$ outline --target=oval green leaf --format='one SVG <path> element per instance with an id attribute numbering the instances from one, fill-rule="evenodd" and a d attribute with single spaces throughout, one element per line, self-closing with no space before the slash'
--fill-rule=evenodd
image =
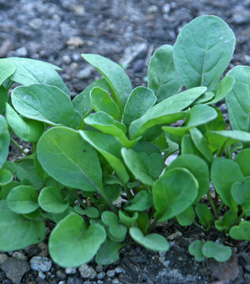
<path id="1" fill-rule="evenodd" d="M 8 128 L 8 125 L 5 119 L 1 114 L 0 116 L 0 168 L 2 167 L 6 160 L 8 155 L 9 149 L 10 140 L 10 136 Z"/>
<path id="2" fill-rule="evenodd" d="M 243 240 L 250 241 L 250 222 L 246 221 L 244 221 L 240 223 L 241 224 L 237 226 L 233 226 L 230 230 L 230 233 L 229 233 L 232 238 L 238 240 Z"/>
<path id="3" fill-rule="evenodd" d="M 146 210 L 153 206 L 153 199 L 152 195 L 148 192 L 144 190 L 143 190 L 136 194 L 132 200 L 127 202 L 125 206 L 125 210 L 132 212 L 137 212 Z"/>
<path id="4" fill-rule="evenodd" d="M 12 181 L 13 177 L 12 173 L 9 171 L 5 169 L 0 169 L 0 186 L 3 186 L 8 184 Z"/>
<path id="5" fill-rule="evenodd" d="M 244 149 L 239 153 L 238 153 L 234 160 L 236 162 L 237 162 L 240 167 L 241 170 L 244 176 L 250 176 L 250 166 L 249 168 L 250 160 L 250 149 Z"/>
<path id="6" fill-rule="evenodd" d="M 4 81 L 8 78 L 15 72 L 16 68 L 14 64 L 9 61 L 5 59 L 1 59 L 0 62 L 0 86 L 2 85 Z"/>
<path id="7" fill-rule="evenodd" d="M 221 244 L 210 241 L 207 241 L 202 247 L 202 252 L 205 257 L 209 258 L 213 258 L 217 261 L 220 262 L 224 262 L 229 260 L 232 254 L 232 252 L 231 248 L 228 247 Z"/>
<path id="8" fill-rule="evenodd" d="M 195 256 L 195 260 L 199 262 L 204 261 L 205 259 L 205 257 L 202 252 L 202 247 L 204 243 L 203 242 L 199 240 L 196 240 L 194 241 L 190 244 L 188 249 L 190 254 L 194 256 Z"/>

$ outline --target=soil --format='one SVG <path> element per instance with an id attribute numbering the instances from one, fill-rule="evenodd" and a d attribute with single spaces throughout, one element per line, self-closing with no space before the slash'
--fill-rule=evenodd
<path id="1" fill-rule="evenodd" d="M 94 69 L 86 64 L 81 58 L 80 53 L 96 53 L 109 58 L 127 67 L 126 71 L 131 79 L 134 87 L 147 84 L 145 80 L 148 61 L 154 50 L 164 44 L 174 44 L 179 31 L 187 23 L 197 16 L 205 14 L 212 14 L 220 17 L 228 23 L 235 33 L 237 40 L 236 48 L 230 68 L 236 65 L 250 65 L 250 0 L 202 0 L 198 1 L 188 0 L 179 1 L 159 0 L 98 0 L 94 1 L 82 0 L 0 0 L 0 57 L 20 56 L 43 60 L 60 66 L 63 70 L 61 74 L 70 90 L 73 97 L 80 92 L 99 75 Z M 10 284 L 15 283 L 43 284 L 48 283 L 72 284 L 117 283 L 162 283 L 185 284 L 190 283 L 245 284 L 250 283 L 250 248 L 248 242 L 236 243 L 223 238 L 227 245 L 232 246 L 234 251 L 233 257 L 226 263 L 217 263 L 211 260 L 200 263 L 196 262 L 193 257 L 188 254 L 188 246 L 194 239 L 215 240 L 218 236 L 213 232 L 206 236 L 200 227 L 194 226 L 183 228 L 173 222 L 166 226 L 162 226 L 156 229 L 169 239 L 171 247 L 167 253 L 161 254 L 149 251 L 135 245 L 131 245 L 121 250 L 121 258 L 113 265 L 100 267 L 93 261 L 88 265 L 96 270 L 97 275 L 91 278 L 84 278 L 78 269 L 71 273 L 53 264 L 49 270 L 38 272 L 30 268 L 18 277 L 14 277 L 16 266 L 11 263 L 8 271 L 1 261 L 0 278 L 0 283 Z M 29 263 L 31 258 L 38 255 L 49 259 L 48 253 L 40 248 L 46 246 L 46 242 L 39 246 L 32 246 L 20 252 L 19 259 Z M 9 259 L 17 258 L 18 254 L 10 252 L 5 256 Z M 16 158 L 15 148 L 12 144 L 12 150 Z M 29 144 L 23 146 L 29 148 Z"/>

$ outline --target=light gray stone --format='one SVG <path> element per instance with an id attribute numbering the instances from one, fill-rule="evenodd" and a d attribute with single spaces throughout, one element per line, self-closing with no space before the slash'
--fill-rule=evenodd
<path id="1" fill-rule="evenodd" d="M 66 274 L 75 274 L 76 272 L 76 268 L 72 267 L 74 268 L 66 268 L 65 271 Z"/>
<path id="2" fill-rule="evenodd" d="M 46 257 L 36 256 L 34 256 L 30 261 L 30 265 L 32 270 L 36 271 L 45 272 L 49 271 L 52 265 L 52 261 Z"/>
<path id="3" fill-rule="evenodd" d="M 82 278 L 87 279 L 92 279 L 96 278 L 97 274 L 97 272 L 91 267 L 86 264 L 84 264 L 79 267 L 79 271 L 82 277 Z"/>

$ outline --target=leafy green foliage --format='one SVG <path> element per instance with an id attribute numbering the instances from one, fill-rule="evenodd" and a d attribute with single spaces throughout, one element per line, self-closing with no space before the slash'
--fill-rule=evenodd
<path id="1" fill-rule="evenodd" d="M 54 228 L 49 237 L 49 252 L 55 262 L 64 267 L 75 267 L 95 259 L 98 264 L 108 265 L 118 259 L 120 249 L 132 240 L 148 249 L 156 251 L 168 251 L 169 245 L 163 234 L 158 234 L 155 228 L 161 222 L 165 222 L 163 228 L 172 224 L 166 221 L 173 219 L 183 226 L 195 224 L 207 231 L 214 228 L 236 240 L 250 240 L 250 201 L 249 197 L 250 179 L 250 142 L 249 115 L 250 111 L 249 88 L 249 67 L 241 66 L 235 67 L 223 78 L 223 73 L 228 66 L 234 49 L 235 39 L 233 33 L 226 23 L 214 16 L 201 16 L 185 26 L 180 33 L 174 46 L 165 45 L 156 50 L 148 65 L 148 87 L 140 86 L 132 89 L 131 82 L 121 66 L 99 55 L 83 54 L 83 58 L 100 72 L 103 77 L 90 84 L 71 101 L 70 93 L 57 72 L 58 67 L 38 60 L 19 58 L 0 59 L 0 251 L 19 250 L 45 239 L 45 224 L 53 224 Z M 189 247 L 189 251 L 198 262 L 210 257 L 220 261 L 227 261 L 231 255 L 231 249 L 217 242 L 195 240 Z M 214 104 L 226 99 L 231 125 L 226 124 L 222 113 Z M 10 141 L 18 147 L 22 156 L 12 163 L 8 156 Z M 22 149 L 20 140 L 32 143 L 32 148 L 28 154 Z M 14 82 L 21 86 L 10 88 Z"/>

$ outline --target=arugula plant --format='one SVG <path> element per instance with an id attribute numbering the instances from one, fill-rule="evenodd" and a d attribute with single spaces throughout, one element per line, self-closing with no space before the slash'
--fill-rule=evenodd
<path id="1" fill-rule="evenodd" d="M 145 248 L 156 251 L 168 251 L 169 244 L 165 237 L 153 231 L 158 224 L 174 218 L 182 227 L 196 223 L 206 231 L 213 227 L 235 240 L 250 240 L 250 147 L 249 119 L 250 109 L 250 66 L 236 66 L 225 75 L 235 47 L 235 37 L 228 25 L 217 16 L 200 16 L 182 28 L 174 46 L 164 45 L 155 51 L 148 65 L 148 86 L 132 89 L 130 79 L 119 65 L 104 57 L 93 54 L 82 54 L 83 59 L 96 68 L 102 76 L 71 100 L 69 91 L 57 72 L 59 68 L 51 64 L 35 60 L 22 58 L 8 58 L 0 60 L 0 230 L 0 251 L 18 250 L 41 241 L 45 238 L 46 224 L 50 224 L 49 249 L 52 259 L 62 267 L 78 266 L 94 258 L 98 264 L 108 265 L 119 258 L 119 252 L 131 239 Z M 196 240 L 189 246 L 189 251 L 199 261 L 212 257 L 219 261 L 227 261 L 231 255 L 231 249 L 217 242 Z M 17 145 L 16 137 L 32 144 L 32 153 L 14 162 L 8 160 L 10 140 Z M 231 128 L 227 127 L 222 114 L 216 103 L 226 100 Z M 167 159 L 177 153 L 178 157 L 168 165 Z"/>

